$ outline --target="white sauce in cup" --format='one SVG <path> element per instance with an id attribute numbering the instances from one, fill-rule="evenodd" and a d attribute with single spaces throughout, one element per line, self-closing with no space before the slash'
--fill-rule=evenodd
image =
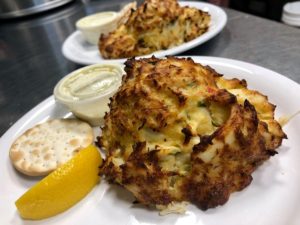
<path id="1" fill-rule="evenodd" d="M 125 73 L 121 64 L 96 64 L 90 66 L 84 67 L 71 73 L 58 82 L 54 89 L 54 96 L 57 101 L 67 106 L 74 115 L 88 122 L 93 126 L 97 126 L 102 124 L 105 113 L 108 109 L 109 98 L 113 96 L 113 95 L 121 84 L 122 76 Z"/>

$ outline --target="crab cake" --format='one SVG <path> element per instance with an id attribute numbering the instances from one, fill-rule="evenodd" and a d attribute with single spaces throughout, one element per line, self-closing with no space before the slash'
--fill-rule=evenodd
<path id="1" fill-rule="evenodd" d="M 176 0 L 146 0 L 137 10 L 132 12 L 126 23 L 121 25 L 114 31 L 107 35 L 102 35 L 99 41 L 99 49 L 103 58 L 125 58 L 129 57 L 149 54 L 155 51 L 167 49 L 176 46 L 194 39 L 207 31 L 209 27 L 210 20 L 210 16 L 208 13 L 192 7 L 181 7 Z"/>
<path id="2" fill-rule="evenodd" d="M 120 184 L 134 194 L 139 202 L 146 205 L 167 206 L 174 203 L 186 201 L 192 202 L 204 210 L 226 203 L 231 193 L 236 191 L 240 191 L 250 184 L 252 179 L 251 173 L 265 161 L 277 153 L 276 149 L 281 145 L 282 139 L 286 137 L 280 125 L 274 118 L 275 106 L 268 102 L 268 98 L 256 91 L 247 89 L 246 80 L 226 79 L 209 67 L 198 64 L 189 58 L 181 58 L 169 57 L 165 59 L 151 58 L 138 60 L 132 59 L 127 60 L 125 70 L 126 74 L 118 91 L 111 100 L 109 113 L 105 117 L 105 122 L 99 142 L 108 155 L 100 171 L 109 181 Z"/>

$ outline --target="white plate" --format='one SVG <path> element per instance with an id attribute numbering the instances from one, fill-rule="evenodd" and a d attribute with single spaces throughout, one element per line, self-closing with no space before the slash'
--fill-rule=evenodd
<path id="1" fill-rule="evenodd" d="M 167 50 L 159 51 L 149 54 L 158 57 L 162 57 L 168 55 L 175 55 L 193 48 L 207 41 L 217 35 L 224 27 L 227 21 L 227 16 L 223 10 L 219 7 L 208 3 L 198 2 L 191 2 L 188 1 L 184 2 L 180 2 L 181 7 L 186 5 L 200 9 L 209 12 L 211 15 L 211 23 L 209 28 L 207 32 L 195 39 L 172 48 Z M 99 63 L 104 61 L 107 62 L 124 62 L 126 59 L 119 59 L 111 60 L 103 59 L 96 45 L 92 45 L 88 43 L 84 40 L 82 35 L 80 31 L 74 31 L 65 41 L 62 47 L 62 51 L 64 56 L 68 59 L 76 63 L 86 65 Z"/>
<path id="2" fill-rule="evenodd" d="M 279 154 L 273 157 L 254 172 L 254 178 L 252 184 L 242 191 L 232 194 L 229 201 L 223 206 L 203 211 L 190 204 L 185 215 L 175 215 L 159 216 L 157 211 L 152 211 L 132 204 L 133 197 L 125 190 L 115 186 L 111 186 L 103 181 L 85 198 L 79 203 L 62 214 L 43 220 L 43 224 L 50 224 L 87 225 L 91 224 L 112 225 L 153 225 L 158 224 L 171 225 L 254 225 L 281 225 L 285 224 L 292 225 L 300 224 L 300 202 L 300 177 L 299 173 L 300 167 L 299 161 L 300 155 L 299 147 L 300 143 L 299 135 L 300 119 L 296 117 L 283 128 L 289 139 L 283 141 L 283 145 L 279 149 Z M 9 160 L 8 152 L 11 144 L 22 132 L 40 122 L 53 117 L 69 117 L 69 112 L 55 103 L 54 98 L 50 97 L 30 111 L 6 132 L 0 140 L 1 151 L 0 160 L 1 181 L 0 190 L 0 224 L 11 224 L 15 225 L 22 224 L 40 224 L 40 222 L 22 221 L 19 216 L 14 205 L 15 200 L 37 181 L 21 175 L 14 170 Z M 247 80 L 250 88 L 256 89 L 269 96 L 270 101 L 277 105 L 276 116 L 285 115 L 295 112 L 300 109 L 300 85 L 277 73 L 255 65 L 239 61 L 221 58 L 205 57 L 193 57 L 194 60 L 211 66 L 227 77 L 234 77 Z"/>

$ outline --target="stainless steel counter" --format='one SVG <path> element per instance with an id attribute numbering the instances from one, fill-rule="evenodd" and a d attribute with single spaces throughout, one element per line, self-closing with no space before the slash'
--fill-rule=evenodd
<path id="1" fill-rule="evenodd" d="M 64 7 L 42 14 L 31 17 L 15 20 L 0 20 L 0 128 L 1 136 L 8 128 L 33 107 L 52 94 L 53 88 L 62 77 L 80 66 L 65 59 L 61 52 L 62 43 L 75 29 L 75 21 L 87 14 L 103 10 L 118 10 L 121 1 L 112 0 L 93 2 L 86 4 L 76 1 Z M 278 23 L 252 16 L 229 9 L 224 9 L 228 15 L 228 22 L 225 28 L 218 36 L 198 47 L 184 53 L 181 55 L 193 55 L 216 56 L 237 59 L 257 64 L 276 71 L 300 83 L 300 30 Z"/>

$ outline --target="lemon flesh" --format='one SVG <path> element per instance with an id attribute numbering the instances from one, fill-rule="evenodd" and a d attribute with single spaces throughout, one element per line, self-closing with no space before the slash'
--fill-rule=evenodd
<path id="1" fill-rule="evenodd" d="M 42 219 L 53 216 L 66 210 L 75 204 L 88 194 L 99 181 L 100 177 L 98 176 L 99 168 L 102 162 L 102 159 L 99 152 L 95 146 L 90 145 L 90 146 L 80 151 L 71 159 L 32 187 L 15 202 L 17 208 L 22 218 L 35 220 Z"/>

